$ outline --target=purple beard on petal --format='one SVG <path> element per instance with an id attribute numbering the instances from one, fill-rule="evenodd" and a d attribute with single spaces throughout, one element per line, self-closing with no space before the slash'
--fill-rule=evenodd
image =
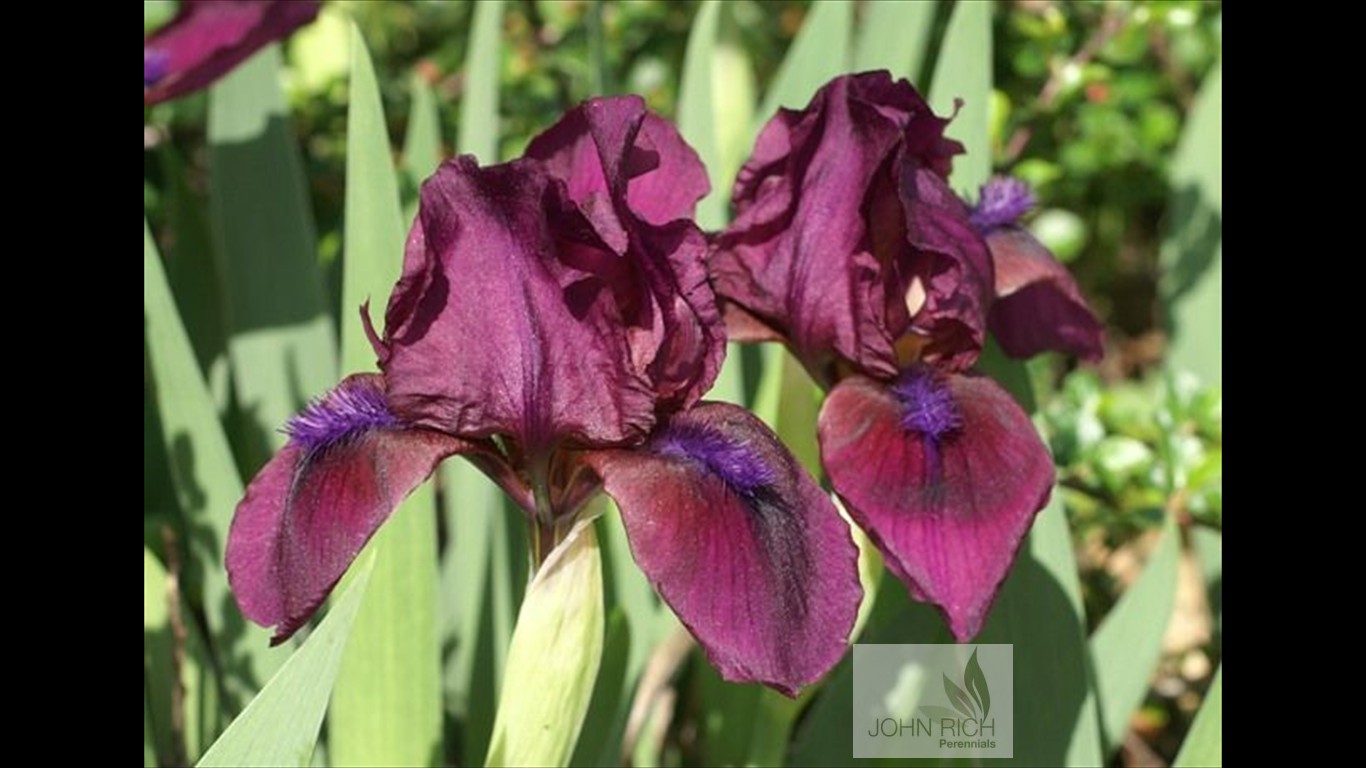
<path id="1" fill-rule="evenodd" d="M 764 487 L 773 485 L 777 480 L 772 469 L 746 444 L 699 425 L 685 424 L 674 424 L 653 440 L 653 451 L 662 455 L 690 460 L 698 463 L 743 495 L 753 497 Z"/>
<path id="2" fill-rule="evenodd" d="M 344 383 L 326 395 L 313 401 L 285 425 L 284 431 L 295 442 L 311 451 L 322 449 L 368 430 L 398 426 L 402 422 L 389 410 L 384 392 L 368 379 L 352 380 Z"/>
<path id="3" fill-rule="evenodd" d="M 915 365 L 905 370 L 891 388 L 902 406 L 901 424 L 906 430 L 918 433 L 937 443 L 950 433 L 962 427 L 962 417 L 948 387 L 938 379 L 934 371 L 925 365 Z"/>
<path id="4" fill-rule="evenodd" d="M 167 75 L 169 67 L 169 57 L 163 50 L 144 48 L 144 87 L 148 87 L 160 81 Z"/>
<path id="5" fill-rule="evenodd" d="M 971 223 L 983 235 L 1001 227 L 1013 225 L 1035 206 L 1035 198 L 1029 185 L 1020 180 L 1008 177 L 994 177 L 980 188 L 979 201 L 970 214 Z"/>

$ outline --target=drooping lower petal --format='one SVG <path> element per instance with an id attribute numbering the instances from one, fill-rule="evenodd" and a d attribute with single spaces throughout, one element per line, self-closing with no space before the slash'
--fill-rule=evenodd
<path id="1" fill-rule="evenodd" d="M 320 0 L 183 0 L 176 18 L 144 41 L 144 104 L 151 105 L 168 100 L 208 85 L 267 44 L 285 36 L 315 18 L 321 4 Z"/>
<path id="2" fill-rule="evenodd" d="M 843 380 L 828 396 L 820 414 L 819 435 L 823 466 L 849 511 L 885 554 L 887 563 L 917 598 L 936 604 L 959 641 L 976 636 L 1034 518 L 1049 498 L 1054 478 L 1053 461 L 1026 414 L 1003 389 L 989 379 L 970 375 L 944 375 L 923 366 L 911 369 L 892 387 L 861 376 Z"/>
<path id="3" fill-rule="evenodd" d="M 995 265 L 995 284 L 996 298 L 989 316 L 989 329 L 1011 357 L 1026 358 L 1047 350 L 1064 351 L 1095 362 L 1103 356 L 1103 327 L 1092 313 L 1072 275 L 1029 231 L 1019 226 L 1004 226 L 991 231 L 985 238 Z"/>
<path id="4" fill-rule="evenodd" d="M 759 681 L 789 695 L 824 675 L 845 652 L 862 593 L 857 570 L 857 552 L 848 528 L 827 496 L 763 424 L 745 410 L 728 404 L 705 403 L 662 424 L 646 445 L 633 451 L 617 450 L 589 454 L 587 460 L 603 478 L 606 491 L 617 501 L 635 559 L 669 605 L 703 645 L 712 663 L 728 681 Z"/>
<path id="5" fill-rule="evenodd" d="M 322 603 L 360 550 L 406 495 L 422 482 L 445 456 L 472 448 L 471 444 L 440 432 L 411 428 L 399 421 L 387 408 L 381 376 L 362 374 L 349 377 L 290 423 L 291 441 L 257 474 L 237 508 L 227 542 L 226 565 L 233 592 L 244 615 L 261 625 L 277 627 L 272 643 L 280 643 L 296 632 Z"/>

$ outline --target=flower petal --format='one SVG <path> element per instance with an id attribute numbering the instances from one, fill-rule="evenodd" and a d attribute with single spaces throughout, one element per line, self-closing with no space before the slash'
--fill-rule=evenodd
<path id="1" fill-rule="evenodd" d="M 707 243 L 692 219 L 697 201 L 710 189 L 705 170 L 696 154 L 671 125 L 647 110 L 641 97 L 593 98 L 567 113 L 560 121 L 530 142 L 526 155 L 541 160 L 551 175 L 565 182 L 569 196 L 613 253 L 590 262 L 579 260 L 579 265 L 598 274 L 612 288 L 631 331 L 632 357 L 645 371 L 662 403 L 682 409 L 696 402 L 714 381 L 724 355 L 724 330 L 705 266 Z"/>
<path id="2" fill-rule="evenodd" d="M 207 86 L 258 50 L 273 41 L 286 36 L 315 17 L 321 4 L 320 0 L 183 0 L 175 19 L 144 41 L 145 76 L 144 81 L 144 104 L 150 106 Z"/>
<path id="3" fill-rule="evenodd" d="M 442 458 L 475 446 L 437 431 L 406 427 L 385 409 L 382 377 L 371 373 L 352 375 L 290 423 L 291 441 L 257 474 L 237 508 L 228 537 L 226 565 L 233 591 L 244 616 L 264 626 L 277 626 L 273 644 L 292 636 L 322 603 L 360 550 L 406 495 L 422 482 Z"/>
<path id="4" fill-rule="evenodd" d="M 995 283 L 996 299 L 989 318 L 990 329 L 1008 355 L 1019 358 L 1027 358 L 1047 350 L 1067 352 L 1092 361 L 1099 360 L 1103 355 L 1103 327 L 1092 313 L 1072 275 L 1028 230 L 1017 225 L 992 230 L 986 239 L 995 263 Z"/>
<path id="5" fill-rule="evenodd" d="M 706 170 L 695 151 L 669 123 L 646 109 L 644 101 L 637 96 L 592 99 L 567 112 L 557 123 L 532 140 L 524 155 L 543 161 L 552 175 L 566 181 L 571 199 L 582 205 L 596 195 L 623 194 L 632 211 L 647 222 L 660 225 L 679 219 L 692 219 L 697 202 L 711 189 Z"/>
<path id="6" fill-rule="evenodd" d="M 641 450 L 595 452 L 585 458 L 603 478 L 605 489 L 618 503 L 635 559 L 669 605 L 701 643 L 712 663 L 728 681 L 760 681 L 790 695 L 822 676 L 844 655 L 862 593 L 857 570 L 857 551 L 848 528 L 827 496 L 762 423 L 741 408 L 723 403 L 706 403 L 670 419 Z"/>
<path id="7" fill-rule="evenodd" d="M 862 376 L 843 380 L 829 395 L 820 414 L 819 433 L 823 465 L 851 515 L 864 528 L 886 556 L 886 562 L 917 598 L 935 604 L 960 642 L 976 636 L 1034 518 L 1050 496 L 1054 475 L 1052 460 L 1029 419 L 1008 394 L 988 378 L 954 374 L 939 380 L 956 413 L 946 413 L 949 401 L 930 396 L 920 403 L 905 403 L 905 395 L 932 394 L 926 387 L 897 385 L 898 391 Z M 916 429 L 941 432 L 938 440 L 927 437 Z"/>
<path id="8" fill-rule="evenodd" d="M 944 177 L 960 145 L 942 137 L 945 124 L 906 81 L 893 81 L 885 71 L 838 77 L 822 88 L 803 111 L 780 110 L 760 134 L 753 154 L 740 173 L 732 195 L 737 214 L 731 226 L 718 237 L 710 265 L 719 296 L 786 340 L 817 381 L 830 384 L 841 361 L 872 376 L 893 377 L 898 367 L 897 342 L 913 325 L 907 297 L 916 278 L 934 291 L 937 302 L 915 329 L 939 331 L 939 326 L 924 321 L 944 315 L 938 295 L 952 295 L 964 277 L 962 248 L 977 245 L 989 274 L 990 265 L 979 237 L 971 231 L 966 207 L 948 191 Z M 962 230 L 970 236 L 965 247 L 953 240 Z M 980 290 L 990 298 L 990 280 Z"/>
<path id="9" fill-rule="evenodd" d="M 546 455 L 562 439 L 581 445 L 611 445 L 644 439 L 654 424 L 655 395 L 644 365 L 635 361 L 622 306 L 606 270 L 632 268 L 631 262 L 616 257 L 537 161 L 526 160 L 480 168 L 472 157 L 464 156 L 445 163 L 422 187 L 420 213 L 408 240 L 403 273 L 386 311 L 386 335 L 380 353 L 394 410 L 408 422 L 466 436 L 507 435 L 529 456 Z"/>

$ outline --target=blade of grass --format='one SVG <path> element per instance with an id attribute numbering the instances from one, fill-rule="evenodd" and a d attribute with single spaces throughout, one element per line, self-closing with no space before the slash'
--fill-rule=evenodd
<path id="1" fill-rule="evenodd" d="M 906 78 L 916 85 L 923 85 L 919 80 L 928 51 L 938 0 L 920 0 L 913 2 L 871 2 L 864 6 L 864 16 L 859 26 L 857 43 L 854 49 L 855 71 L 888 69 L 895 78 Z"/>
<path id="2" fill-rule="evenodd" d="M 372 553 L 365 567 L 373 569 L 370 584 L 353 626 L 347 651 L 343 656 L 330 709 L 329 756 L 333 765 L 430 765 L 442 762 L 440 659 L 435 616 L 436 552 L 435 496 L 431 484 L 424 484 L 404 502 L 366 548 Z M 342 361 L 346 371 L 373 370 L 375 357 L 359 321 L 349 316 L 365 302 L 382 307 L 401 267 L 403 240 L 397 181 L 377 83 L 365 41 L 353 23 L 350 35 L 350 97 L 348 120 L 343 279 Z"/>
<path id="3" fill-rule="evenodd" d="M 144 289 L 146 341 L 160 424 L 170 456 L 170 473 L 183 519 L 190 567 L 202 589 L 202 604 L 223 679 L 226 711 L 235 712 L 253 695 L 284 659 L 285 649 L 270 649 L 268 631 L 244 621 L 232 598 L 222 563 L 229 525 L 243 487 L 219 421 L 216 407 L 197 365 L 191 343 L 178 314 L 150 230 L 144 225 Z"/>
<path id="4" fill-rule="evenodd" d="M 218 251 L 223 255 L 229 354 L 235 394 L 241 417 L 234 446 L 244 471 L 255 471 L 285 440 L 278 427 L 310 398 L 319 395 L 336 382 L 336 343 L 331 320 L 325 310 L 312 218 L 302 166 L 279 83 L 280 53 L 270 45 L 211 88 L 208 126 L 211 218 Z"/>
<path id="5" fill-rule="evenodd" d="M 364 557 L 344 593 L 334 601 L 328 614 L 306 641 L 207 752 L 197 765 L 203 768 L 215 766 L 309 766 L 323 718 L 352 625 L 369 580 L 371 559 Z"/>
<path id="6" fill-rule="evenodd" d="M 1090 646 L 1107 755 L 1111 755 L 1121 746 L 1134 712 L 1142 703 L 1161 655 L 1163 638 L 1175 603 L 1180 545 L 1180 534 L 1169 514 L 1162 528 L 1162 540 L 1145 565 L 1138 579 L 1129 587 L 1092 635 Z"/>

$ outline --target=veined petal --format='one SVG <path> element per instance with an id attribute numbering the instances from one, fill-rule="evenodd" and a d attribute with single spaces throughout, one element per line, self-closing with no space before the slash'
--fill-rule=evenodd
<path id="1" fill-rule="evenodd" d="M 1072 275 L 1029 231 L 1019 226 L 1005 226 L 991 230 L 985 238 L 995 264 L 995 300 L 989 318 L 989 328 L 1007 354 L 1019 358 L 1027 358 L 1047 350 L 1064 351 L 1095 362 L 1103 356 L 1103 327 L 1092 313 Z"/>
<path id="2" fill-rule="evenodd" d="M 532 140 L 525 154 L 541 161 L 551 176 L 564 182 L 569 196 L 610 251 L 588 259 L 577 253 L 576 265 L 594 273 L 611 289 L 629 329 L 632 358 L 652 383 L 663 404 L 682 409 L 696 402 L 714 381 L 724 355 L 724 330 L 705 268 L 706 239 L 691 220 L 698 200 L 710 189 L 705 170 L 696 154 L 671 125 L 648 111 L 640 96 L 593 98 L 566 113 L 556 124 Z"/>
<path id="3" fill-rule="evenodd" d="M 698 156 L 672 125 L 646 109 L 643 99 L 637 96 L 594 98 L 567 112 L 556 124 L 531 140 L 525 156 L 541 160 L 554 177 L 565 180 L 571 199 L 582 205 L 595 196 L 622 195 L 633 213 L 651 224 L 661 225 L 679 219 L 692 219 L 696 204 L 710 189 L 706 171 Z"/>
<path id="4" fill-rule="evenodd" d="M 728 681 L 759 681 L 790 695 L 824 675 L 844 654 L 862 594 L 857 568 L 858 554 L 848 528 L 827 496 L 763 424 L 741 408 L 723 403 L 706 403 L 673 417 L 640 449 L 595 452 L 585 458 L 603 478 L 605 489 L 618 503 L 635 559 L 660 594 L 701 643 L 712 663 Z"/>
<path id="5" fill-rule="evenodd" d="M 592 265 L 615 258 L 537 160 L 524 160 L 480 168 L 471 156 L 446 161 L 422 187 L 420 213 L 408 240 L 403 274 L 390 299 L 380 356 L 394 410 L 408 422 L 457 434 L 480 437 L 501 434 L 514 438 L 528 455 L 547 454 L 560 440 L 580 445 L 613 445 L 642 440 L 654 425 L 655 395 L 648 373 L 635 363 L 623 310 L 609 280 Z"/>
<path id="6" fill-rule="evenodd" d="M 766 124 L 734 188 L 735 221 L 717 238 L 709 265 L 730 324 L 748 338 L 771 334 L 785 339 L 816 380 L 829 386 L 843 366 L 877 377 L 891 378 L 899 368 L 898 343 L 911 331 L 931 338 L 926 354 L 956 367 L 968 367 L 980 348 L 985 319 L 968 328 L 974 308 L 983 318 L 991 295 L 990 262 L 980 238 L 971 228 L 966 207 L 950 192 L 944 179 L 960 145 L 942 136 L 947 120 L 936 116 L 907 81 L 895 81 L 884 71 L 837 77 L 823 87 L 803 111 L 781 110 Z"/>
<path id="7" fill-rule="evenodd" d="M 367 541 L 404 498 L 430 474 L 440 459 L 475 446 L 437 431 L 407 427 L 388 410 L 381 376 L 359 373 L 349 377 L 290 423 L 291 440 L 256 476 L 236 510 L 227 542 L 226 565 L 233 592 L 244 615 L 260 625 L 277 627 L 272 643 L 280 643 L 295 633 L 317 609 Z"/>
<path id="8" fill-rule="evenodd" d="M 286 36 L 315 17 L 321 4 L 320 0 L 182 0 L 177 17 L 144 41 L 144 104 L 152 105 L 207 86 L 268 43 Z"/>
<path id="9" fill-rule="evenodd" d="M 960 642 L 976 636 L 1035 516 L 1048 500 L 1054 477 L 1053 461 L 1024 411 L 995 382 L 979 376 L 936 373 L 921 366 L 891 387 L 864 377 L 847 378 L 831 391 L 822 409 L 819 424 L 822 463 L 851 515 L 883 551 L 888 565 L 918 598 L 936 605 Z"/>

